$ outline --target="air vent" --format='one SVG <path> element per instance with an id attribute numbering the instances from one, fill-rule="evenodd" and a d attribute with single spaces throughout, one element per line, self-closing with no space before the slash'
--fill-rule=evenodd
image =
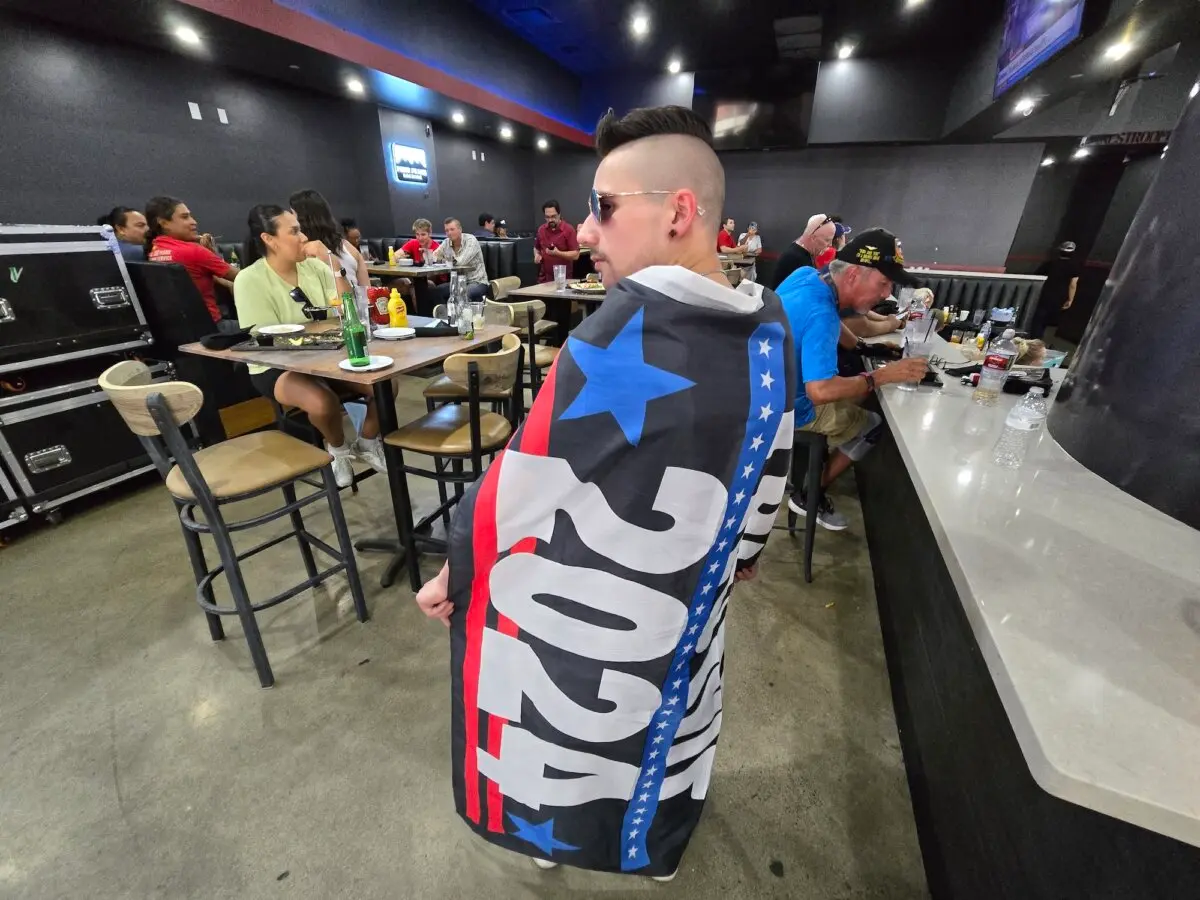
<path id="1" fill-rule="evenodd" d="M 548 26 L 562 24 L 543 8 L 535 6 L 509 8 L 504 11 L 504 16 L 518 28 L 532 30 L 541 29 Z"/>
<path id="2" fill-rule="evenodd" d="M 778 55 L 782 59 L 819 59 L 821 54 L 823 21 L 820 15 L 808 15 L 775 20 L 773 24 Z"/>

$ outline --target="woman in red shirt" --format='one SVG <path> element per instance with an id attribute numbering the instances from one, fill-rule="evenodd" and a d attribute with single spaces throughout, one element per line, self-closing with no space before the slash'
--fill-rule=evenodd
<path id="1" fill-rule="evenodd" d="M 145 214 L 148 225 L 147 240 L 147 259 L 154 262 L 173 262 L 182 265 L 187 271 L 201 294 L 209 313 L 220 331 L 239 331 L 236 319 L 224 319 L 216 301 L 214 279 L 220 278 L 232 281 L 238 273 L 238 268 L 225 261 L 215 250 L 212 235 L 199 233 L 196 221 L 183 201 L 168 196 L 157 196 L 148 201 Z"/>

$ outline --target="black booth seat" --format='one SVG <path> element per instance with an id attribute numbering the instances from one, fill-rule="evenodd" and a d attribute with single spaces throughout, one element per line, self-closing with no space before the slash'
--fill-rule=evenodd
<path id="1" fill-rule="evenodd" d="M 973 313 L 976 309 L 1017 308 L 1016 320 L 1019 329 L 1027 329 L 1042 288 L 1045 278 L 1016 277 L 983 273 L 946 272 L 916 272 L 921 287 L 929 287 L 934 293 L 936 307 L 950 306 Z"/>

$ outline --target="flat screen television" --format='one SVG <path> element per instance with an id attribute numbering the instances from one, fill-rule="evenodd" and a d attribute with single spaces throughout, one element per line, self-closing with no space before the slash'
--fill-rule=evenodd
<path id="1" fill-rule="evenodd" d="M 1085 0 L 1007 0 L 1004 23 L 1004 30 L 993 97 L 997 98 L 1012 86 L 1080 35 Z"/>

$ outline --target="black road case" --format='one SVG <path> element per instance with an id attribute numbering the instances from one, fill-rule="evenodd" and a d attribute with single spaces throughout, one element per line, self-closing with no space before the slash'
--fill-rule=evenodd
<path id="1" fill-rule="evenodd" d="M 27 520 L 28 514 L 24 504 L 20 499 L 8 478 L 2 466 L 0 466 L 0 530 Z"/>
<path id="2" fill-rule="evenodd" d="M 0 225 L 0 373 L 18 371 L 103 353 L 147 347 L 153 340 L 110 227 L 94 226 Z"/>
<path id="3" fill-rule="evenodd" d="M 70 501 L 134 477 L 153 468 L 138 438 L 133 434 L 93 379 L 0 399 L 0 457 L 30 511 L 47 514 Z M 150 368 L 155 381 L 169 381 L 174 375 L 170 365 L 160 364 Z"/>

